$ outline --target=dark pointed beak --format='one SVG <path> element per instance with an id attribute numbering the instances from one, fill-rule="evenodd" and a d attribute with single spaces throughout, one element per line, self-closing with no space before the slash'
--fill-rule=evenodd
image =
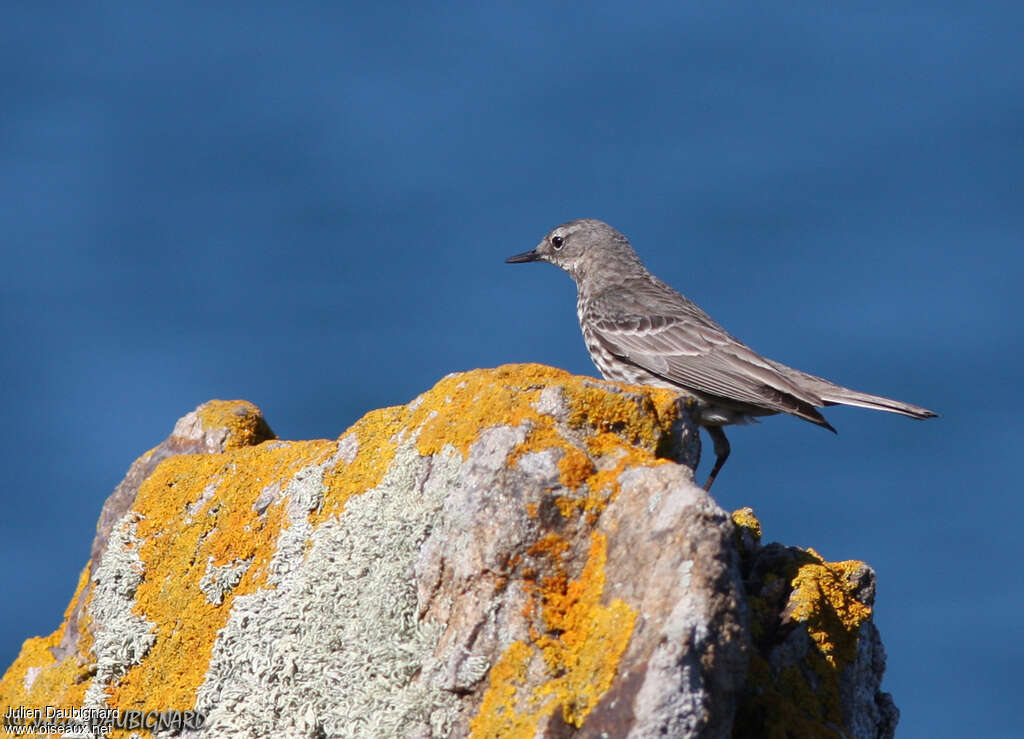
<path id="1" fill-rule="evenodd" d="M 535 261 L 539 261 L 541 258 L 535 249 L 509 257 L 504 261 L 507 263 L 522 263 Z"/>

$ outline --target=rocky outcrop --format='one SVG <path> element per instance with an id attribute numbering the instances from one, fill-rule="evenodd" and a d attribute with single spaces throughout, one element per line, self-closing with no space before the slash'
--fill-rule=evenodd
<path id="1" fill-rule="evenodd" d="M 760 528 L 749 509 L 730 516 L 691 481 L 700 443 L 684 407 L 667 391 L 615 385 L 531 364 L 450 375 L 408 405 L 371 412 L 336 440 L 277 441 L 254 405 L 213 400 L 179 421 L 168 440 L 139 459 L 103 508 L 92 553 L 60 627 L 52 635 L 28 640 L 0 684 L 0 696 L 9 707 L 45 707 L 198 712 L 173 729 L 187 736 L 319 737 L 574 736 L 890 736 L 898 713 L 879 688 L 885 653 L 870 618 L 875 575 L 863 563 L 826 563 L 812 551 L 760 544 Z"/>
<path id="2" fill-rule="evenodd" d="M 878 630 L 870 619 L 875 595 L 875 572 L 861 561 L 826 562 L 812 549 L 805 550 L 774 543 L 760 546 L 761 528 L 749 507 L 733 512 L 749 611 L 749 636 L 752 647 L 747 681 L 732 735 L 739 737 L 893 737 L 899 714 L 890 695 L 879 690 L 887 659 Z"/>

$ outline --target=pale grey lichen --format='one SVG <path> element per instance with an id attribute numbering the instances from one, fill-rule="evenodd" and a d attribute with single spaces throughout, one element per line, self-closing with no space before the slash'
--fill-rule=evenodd
<path id="1" fill-rule="evenodd" d="M 196 708 L 208 715 L 204 736 L 334 736 L 343 737 L 446 736 L 457 713 L 458 697 L 438 687 L 440 667 L 434 653 L 442 627 L 417 618 L 417 594 L 412 568 L 420 546 L 429 533 L 459 458 L 449 452 L 422 459 L 411 439 L 401 446 L 379 486 L 348 499 L 343 512 L 313 529 L 307 515 L 319 505 L 323 492 L 323 472 L 332 462 L 302 470 L 285 489 L 289 522 L 282 530 L 265 589 L 233 600 L 232 612 L 215 645 L 208 672 L 199 692 Z"/>
<path id="2" fill-rule="evenodd" d="M 214 605 L 221 605 L 226 594 L 230 592 L 236 587 L 251 564 L 251 559 L 238 560 L 219 566 L 213 565 L 213 558 L 209 557 L 206 570 L 200 580 L 199 586 L 201 591 L 205 594 L 208 602 Z"/>
<path id="3" fill-rule="evenodd" d="M 203 492 L 197 500 L 189 504 L 188 509 L 188 520 L 191 520 L 213 497 L 216 490 L 220 483 L 220 479 L 215 479 L 206 485 Z"/>
<path id="4" fill-rule="evenodd" d="M 155 625 L 134 613 L 135 594 L 144 577 L 144 566 L 139 555 L 140 540 L 136 537 L 138 514 L 129 510 L 112 529 L 107 548 L 91 576 L 92 593 L 88 609 L 93 626 L 92 633 L 93 638 L 92 651 L 96 658 L 95 675 L 86 691 L 83 704 L 85 708 L 106 708 L 107 691 L 133 666 L 139 664 L 156 640 Z"/>
<path id="5" fill-rule="evenodd" d="M 469 655 L 461 664 L 458 671 L 455 686 L 456 690 L 469 691 L 481 680 L 490 668 L 490 661 L 486 656 L 480 655 Z"/>
<path id="6" fill-rule="evenodd" d="M 28 693 L 42 669 L 41 667 L 28 667 L 26 671 L 23 681 L 24 692 Z"/>

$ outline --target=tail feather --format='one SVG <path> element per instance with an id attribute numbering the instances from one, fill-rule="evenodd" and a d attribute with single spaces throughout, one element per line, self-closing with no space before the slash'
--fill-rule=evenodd
<path id="1" fill-rule="evenodd" d="M 925 408 L 893 399 L 861 392 L 841 386 L 819 377 L 786 366 L 769 359 L 772 365 L 805 388 L 813 392 L 828 406 L 840 404 L 896 413 L 916 419 L 924 419 L 939 416 L 934 412 Z"/>
<path id="2" fill-rule="evenodd" d="M 883 397 L 852 390 L 839 386 L 834 386 L 818 394 L 827 405 L 841 404 L 896 413 L 917 419 L 924 419 L 938 416 L 935 412 L 922 407 Z"/>

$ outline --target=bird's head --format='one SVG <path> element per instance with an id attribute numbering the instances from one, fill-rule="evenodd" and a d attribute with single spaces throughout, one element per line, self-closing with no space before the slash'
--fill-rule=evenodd
<path id="1" fill-rule="evenodd" d="M 520 263 L 536 261 L 548 262 L 564 270 L 579 284 L 591 277 L 604 271 L 643 269 L 637 256 L 625 236 L 604 222 L 593 219 L 577 219 L 561 225 L 550 231 L 534 249 L 505 259 L 507 263 Z"/>

